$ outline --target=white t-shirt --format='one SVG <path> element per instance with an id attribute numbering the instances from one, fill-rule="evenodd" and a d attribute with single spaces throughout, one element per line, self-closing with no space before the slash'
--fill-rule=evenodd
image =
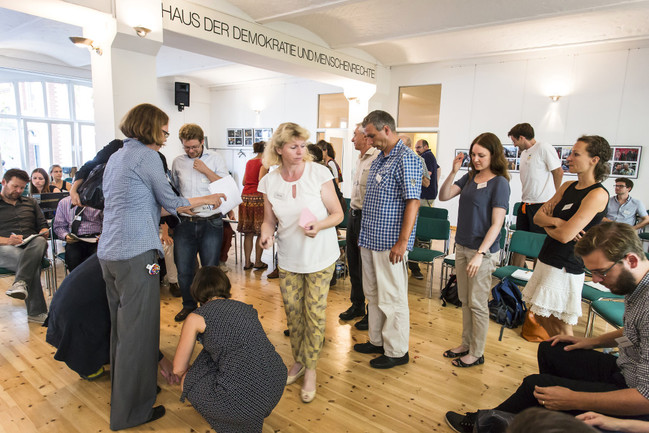
<path id="1" fill-rule="evenodd" d="M 266 194 L 278 221 L 277 235 L 278 249 L 278 264 L 282 269 L 296 273 L 310 273 L 320 271 L 333 264 L 338 258 L 340 254 L 335 227 L 322 230 L 313 238 L 307 237 L 303 228 L 298 225 L 302 210 L 307 207 L 320 221 L 328 216 L 328 212 L 322 200 L 321 193 L 323 184 L 333 179 L 331 172 L 324 166 L 315 163 L 307 162 L 303 173 L 299 180 L 292 182 L 285 181 L 281 176 L 281 170 L 274 170 L 263 177 L 258 186 L 258 191 Z M 296 198 L 292 194 L 293 184 L 296 188 Z"/>
<path id="2" fill-rule="evenodd" d="M 522 185 L 522 201 L 526 203 L 543 203 L 551 199 L 555 192 L 554 180 L 551 171 L 561 166 L 560 160 L 555 149 L 548 144 L 537 141 L 532 147 L 522 152 L 520 156 L 520 177 Z"/>

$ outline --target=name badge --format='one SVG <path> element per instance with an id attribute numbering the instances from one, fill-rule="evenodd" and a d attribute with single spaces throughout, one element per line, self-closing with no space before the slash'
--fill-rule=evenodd
<path id="1" fill-rule="evenodd" d="M 487 186 L 487 182 L 482 182 L 484 183 L 480 183 L 477 185 L 477 189 L 481 189 L 486 187 Z"/>
<path id="2" fill-rule="evenodd" d="M 284 199 L 284 194 L 280 192 L 276 192 L 272 195 L 276 198 L 282 200 L 280 199 Z"/>
<path id="3" fill-rule="evenodd" d="M 573 205 L 573 203 L 570 203 L 563 206 L 562 211 L 569 210 Z"/>
<path id="4" fill-rule="evenodd" d="M 380 183 L 382 179 L 382 176 L 379 174 L 377 174 L 376 177 L 376 181 Z"/>
<path id="5" fill-rule="evenodd" d="M 202 183 L 211 183 L 209 179 L 207 177 L 203 177 L 201 180 Z"/>
<path id="6" fill-rule="evenodd" d="M 629 339 L 629 338 L 624 336 L 622 337 L 616 338 L 615 340 L 620 348 L 624 348 L 633 346 L 633 344 Z"/>
<path id="7" fill-rule="evenodd" d="M 630 215 L 631 213 L 631 211 L 629 210 L 625 210 L 622 212 L 626 215 Z"/>

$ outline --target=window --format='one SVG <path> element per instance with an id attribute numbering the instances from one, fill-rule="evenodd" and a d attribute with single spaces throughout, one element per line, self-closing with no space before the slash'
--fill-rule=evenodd
<path id="1" fill-rule="evenodd" d="M 3 172 L 11 168 L 22 168 L 29 172 L 38 166 L 47 170 L 53 164 L 58 164 L 64 167 L 79 166 L 85 161 L 92 158 L 96 153 L 92 86 L 89 81 L 71 80 L 4 69 L 0 69 L 0 151 Z"/>
<path id="2" fill-rule="evenodd" d="M 434 85 L 410 86 L 400 87 L 399 92 L 399 99 L 398 118 L 397 123 L 399 128 L 439 128 L 439 120 L 441 93 L 441 84 Z"/>
<path id="3" fill-rule="evenodd" d="M 343 93 L 337 93 L 333 94 L 319 94 L 318 111 L 318 128 L 347 128 L 348 120 L 349 104 Z"/>

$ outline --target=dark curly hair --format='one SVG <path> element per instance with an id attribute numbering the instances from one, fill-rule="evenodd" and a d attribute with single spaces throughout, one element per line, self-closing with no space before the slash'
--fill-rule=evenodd
<path id="1" fill-rule="evenodd" d="M 576 140 L 586 144 L 586 150 L 590 157 L 597 157 L 600 159 L 594 169 L 594 176 L 597 182 L 601 182 L 607 178 L 610 171 L 610 165 L 608 162 L 612 157 L 612 150 L 607 140 L 601 136 L 593 135 L 584 135 Z"/>

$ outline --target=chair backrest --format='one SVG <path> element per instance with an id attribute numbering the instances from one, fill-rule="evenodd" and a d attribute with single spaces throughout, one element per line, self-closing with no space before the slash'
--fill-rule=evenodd
<path id="1" fill-rule="evenodd" d="M 516 202 L 513 207 L 513 211 L 512 215 L 515 217 L 517 214 L 520 207 L 522 203 L 523 202 Z"/>
<path id="2" fill-rule="evenodd" d="M 419 216 L 417 220 L 416 236 L 419 240 L 427 242 L 434 240 L 444 240 L 444 252 L 448 252 L 450 233 L 450 221 L 443 219 L 428 218 Z"/>
<path id="3" fill-rule="evenodd" d="M 540 252 L 542 246 L 547 236 L 546 234 L 535 233 L 519 230 L 518 230 L 513 233 L 510 244 L 509 249 L 510 252 L 522 254 L 530 258 L 537 258 Z"/>
<path id="4" fill-rule="evenodd" d="M 441 219 L 448 219 L 448 210 L 443 208 L 429 207 L 423 206 L 419 208 L 419 215 L 423 217 Z"/>
<path id="5" fill-rule="evenodd" d="M 507 231 L 505 227 L 502 227 L 500 231 L 500 235 L 499 242 L 500 248 L 502 251 L 505 247 L 505 245 L 507 238 Z"/>
<path id="6" fill-rule="evenodd" d="M 351 199 L 349 198 L 343 198 L 346 202 L 347 206 L 347 210 L 344 214 L 344 218 L 342 222 L 337 226 L 337 228 L 344 229 L 346 230 L 347 228 L 350 210 L 351 210 L 351 204 L 350 206 Z"/>

